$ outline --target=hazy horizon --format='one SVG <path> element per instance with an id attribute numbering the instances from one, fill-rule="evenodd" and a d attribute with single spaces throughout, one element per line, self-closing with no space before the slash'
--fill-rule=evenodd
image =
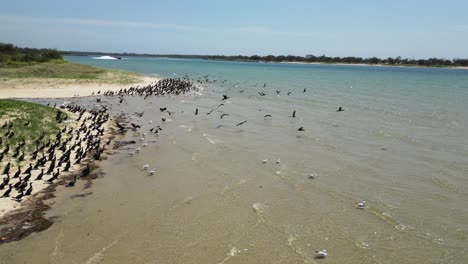
<path id="1" fill-rule="evenodd" d="M 214 0 L 193 2 L 187 1 L 170 2 L 144 0 L 137 3 L 104 0 L 96 2 L 88 0 L 69 3 L 51 0 L 37 1 L 19 1 L 3 3 L 0 17 L 0 42 L 9 42 L 21 47 L 52 48 L 69 51 L 116 53 L 203 55 L 286 55 L 304 56 L 309 54 L 342 57 L 350 56 L 361 57 L 397 57 L 421 59 L 433 57 L 451 59 L 468 57 L 468 50 L 464 44 L 468 42 L 468 18 L 464 15 L 468 9 L 468 3 L 463 1 L 415 1 L 407 2 L 399 0 L 388 3 L 375 3 L 371 1 L 352 2 L 335 0 L 324 3 L 314 3 L 304 0 L 291 1 L 287 3 L 276 1 L 237 1 L 233 3 L 220 3 Z"/>

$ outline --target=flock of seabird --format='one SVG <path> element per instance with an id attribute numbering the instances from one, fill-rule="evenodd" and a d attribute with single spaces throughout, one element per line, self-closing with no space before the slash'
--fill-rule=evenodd
<path id="1" fill-rule="evenodd" d="M 101 105 L 103 109 L 88 111 L 78 106 L 67 106 L 68 111 L 80 114 L 77 121 L 82 123 L 76 128 L 64 128 L 56 134 L 55 139 L 47 139 L 44 134 L 35 141 L 35 150 L 25 158 L 25 142 L 18 144 L 10 157 L 15 159 L 21 152 L 20 160 L 29 160 L 30 165 L 24 172 L 19 165 L 14 175 L 9 176 L 12 169 L 10 161 L 3 169 L 3 175 L 6 175 L 0 185 L 0 190 L 8 187 L 1 197 L 9 197 L 14 188 L 18 193 L 12 197 L 19 202 L 23 196 L 32 194 L 33 190 L 31 178 L 32 172 L 40 170 L 34 181 L 43 180 L 43 176 L 53 174 L 50 178 L 44 180 L 48 183 L 53 183 L 60 175 L 60 170 L 67 172 L 73 164 L 80 164 L 88 159 L 99 160 L 105 146 L 111 142 L 100 142 L 104 132 L 103 124 L 110 118 L 106 107 Z M 109 97 L 118 97 L 119 103 L 123 103 L 125 96 L 140 96 L 146 98 L 150 96 L 165 95 L 179 95 L 198 90 L 196 84 L 213 83 L 225 83 L 227 80 L 210 80 L 207 75 L 200 79 L 193 81 L 186 76 L 182 78 L 169 78 L 144 86 L 138 86 L 116 91 L 109 90 L 102 93 L 102 95 Z M 128 129 L 139 131 L 141 136 L 140 141 L 144 141 L 147 133 L 140 131 L 142 126 L 133 123 L 129 126 L 116 122 L 117 129 L 123 133 Z M 328 254 L 327 249 L 316 251 L 316 258 L 325 258 Z M 155 174 L 155 168 L 151 169 L 149 164 L 144 164 L 141 168 L 151 175 Z M 10 147 L 7 143 L 0 155 L 0 160 L 9 154 Z M 57 109 L 57 122 L 62 123 L 67 116 Z M 80 174 L 81 178 L 90 174 L 90 167 L 88 163 Z M 163 129 L 159 125 L 150 129 L 149 132 L 157 135 Z M 74 186 L 77 180 L 76 175 L 65 185 L 69 187 Z M 175 112 L 169 111 L 165 106 L 159 110 L 172 116 Z M 364 209 L 366 205 L 365 201 L 358 203 L 357 208 Z M 140 146 L 130 153 L 130 157 L 141 151 Z M 220 102 L 228 100 L 230 96 L 223 94 Z M 231 116 L 226 113 L 221 113 L 220 119 Z M 245 120 L 236 124 L 236 126 L 241 126 L 249 121 Z M 294 110 L 289 118 L 296 118 L 296 110 Z M 315 179 L 315 174 L 309 174 L 308 179 Z M 305 127 L 300 126 L 297 131 L 305 131 Z M 259 96 L 266 96 L 266 92 L 260 91 Z M 199 109 L 195 108 L 194 114 L 199 115 Z M 265 114 L 264 119 L 273 117 L 269 114 Z M 9 133 L 4 136 L 11 138 L 13 132 Z M 143 117 L 143 113 L 134 113 L 139 117 Z M 82 118 L 85 112 L 89 113 L 88 117 Z M 205 114 L 213 114 L 214 108 Z M 162 117 L 160 121 L 165 122 L 167 117 Z M 343 112 L 343 108 L 339 107 L 337 112 Z M 101 99 L 97 98 L 96 102 L 101 104 Z M 280 95 L 281 91 L 277 89 L 276 94 Z M 219 103 L 218 108 L 225 104 Z M 142 148 L 148 145 L 144 142 Z M 269 161 L 263 159 L 263 164 Z M 96 94 L 101 95 L 101 90 Z M 263 87 L 268 86 L 265 82 Z M 308 91 L 304 88 L 303 93 Z M 245 91 L 240 89 L 241 94 Z M 280 163 L 279 158 L 276 163 Z M 288 92 L 288 96 L 292 93 Z"/>
<path id="2" fill-rule="evenodd" d="M 100 160 L 105 147 L 110 143 L 110 139 L 106 142 L 101 142 L 105 130 L 104 125 L 109 118 L 109 114 L 104 110 L 93 110 L 89 111 L 78 106 L 72 106 L 70 105 L 66 107 L 69 112 L 76 113 L 79 117 L 74 121 L 78 124 L 76 127 L 64 125 L 71 118 L 63 111 L 57 108 L 55 122 L 63 127 L 53 136 L 47 136 L 44 131 L 37 139 L 31 139 L 34 150 L 28 154 L 25 140 L 19 143 L 10 152 L 10 144 L 6 141 L 0 156 L 0 163 L 5 157 L 10 159 L 3 168 L 0 190 L 7 188 L 1 195 L 2 198 L 12 197 L 16 201 L 20 202 L 24 196 L 32 195 L 34 192 L 33 184 L 37 181 L 43 181 L 46 183 L 51 184 L 57 181 L 61 175 L 71 171 L 73 166 L 78 166 L 91 160 Z M 90 173 L 90 167 L 88 163 L 83 170 L 78 174 L 82 177 L 87 177 Z M 75 174 L 64 186 L 71 187 L 75 185 L 77 179 Z M 10 131 L 14 130 L 13 122 L 6 122 L 3 126 Z M 23 172 L 21 165 L 22 161 L 30 164 Z M 17 161 L 16 169 L 14 169 L 13 161 Z M 19 129 L 28 129 L 26 126 Z M 12 194 L 14 189 L 17 194 Z M 33 174 L 36 176 L 32 179 Z"/>

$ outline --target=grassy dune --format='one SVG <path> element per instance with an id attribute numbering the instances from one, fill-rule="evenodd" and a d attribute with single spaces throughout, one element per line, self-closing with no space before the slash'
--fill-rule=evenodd
<path id="1" fill-rule="evenodd" d="M 10 148 L 9 155 L 13 154 L 15 147 L 23 141 L 27 150 L 32 150 L 34 146 L 34 141 L 40 137 L 44 133 L 44 137 L 43 141 L 48 139 L 59 131 L 59 124 L 57 124 L 56 119 L 57 111 L 60 111 L 62 117 L 66 116 L 66 113 L 54 108 L 32 103 L 6 99 L 0 99 L 0 139 L 1 137 L 0 152 L 2 152 L 8 144 Z"/>
<path id="2" fill-rule="evenodd" d="M 60 82 L 62 80 L 66 83 L 70 83 L 70 81 L 89 83 L 90 82 L 116 84 L 128 84 L 137 82 L 140 80 L 141 76 L 135 73 L 109 69 L 103 69 L 81 64 L 62 62 L 51 62 L 45 63 L 15 67 L 0 67 L 0 81 L 9 83 L 19 81 L 24 82 L 25 79 L 31 79 L 42 81 L 39 79 L 53 79 Z"/>

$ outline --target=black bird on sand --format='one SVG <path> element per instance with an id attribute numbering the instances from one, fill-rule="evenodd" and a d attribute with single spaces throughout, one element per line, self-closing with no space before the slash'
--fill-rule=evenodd
<path id="1" fill-rule="evenodd" d="M 18 178 L 21 173 L 21 168 L 19 167 L 17 172 L 16 172 L 12 178 Z"/>
<path id="2" fill-rule="evenodd" d="M 341 107 L 339 107 L 337 111 L 338 112 L 344 111 L 345 110 Z"/>
<path id="3" fill-rule="evenodd" d="M 11 192 L 13 188 L 12 184 L 9 184 L 9 189 L 5 191 L 3 195 L 1 196 L 4 197 L 9 197 L 9 195 Z"/>
<path id="4" fill-rule="evenodd" d="M 75 186 L 76 180 L 76 174 L 73 179 L 74 180 L 69 181 L 66 185 L 65 187 L 71 187 Z"/>
<path id="5" fill-rule="evenodd" d="M 218 107 L 223 106 L 225 105 L 222 103 L 218 105 Z"/>
<path id="6" fill-rule="evenodd" d="M 195 113 L 195 115 L 198 115 L 198 108 L 196 108 Z"/>
<path id="7" fill-rule="evenodd" d="M 31 195 L 32 191 L 33 191 L 32 182 L 29 183 L 29 188 L 27 190 L 25 194 L 25 196 Z"/>
<path id="8" fill-rule="evenodd" d="M 265 117 L 263 118 L 271 118 L 273 116 L 269 114 L 267 114 L 263 116 Z"/>
<path id="9" fill-rule="evenodd" d="M 231 97 L 226 96 L 228 95 L 223 95 L 223 99 L 221 100 L 226 100 L 230 98 Z"/>
<path id="10" fill-rule="evenodd" d="M 3 173 L 1 174 L 8 174 L 8 173 L 10 170 L 11 163 L 9 161 L 4 169 Z"/>
<path id="11" fill-rule="evenodd" d="M 213 109 L 205 114 L 207 114 L 207 115 L 211 114 L 214 110 Z"/>
<path id="12" fill-rule="evenodd" d="M 32 169 L 33 168 L 31 163 L 30 163 L 28 168 L 24 171 L 24 174 L 30 174 Z"/>
<path id="13" fill-rule="evenodd" d="M 87 164 L 85 169 L 81 172 L 81 176 L 84 177 L 88 176 L 89 175 L 91 170 L 89 164 Z"/>
<path id="14" fill-rule="evenodd" d="M 35 179 L 35 181 L 38 180 L 42 180 L 42 178 L 44 175 L 44 169 L 41 169 L 41 171 L 37 176 Z"/>
<path id="15" fill-rule="evenodd" d="M 229 116 L 229 114 L 222 114 L 220 118 L 221 119 L 225 116 Z"/>
<path id="16" fill-rule="evenodd" d="M 304 127 L 299 127 L 301 128 L 297 129 L 297 131 L 305 131 Z"/>
<path id="17" fill-rule="evenodd" d="M 20 192 L 17 196 L 13 197 L 14 200 L 18 202 L 20 202 L 22 197 L 24 196 L 24 194 L 22 190 L 20 190 Z"/>
<path id="18" fill-rule="evenodd" d="M 22 180 L 20 176 L 18 182 L 17 182 L 12 186 L 16 189 L 20 187 L 19 186 L 22 184 Z"/>

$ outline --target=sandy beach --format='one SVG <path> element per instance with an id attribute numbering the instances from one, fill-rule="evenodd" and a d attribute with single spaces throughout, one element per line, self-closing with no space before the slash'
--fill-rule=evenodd
<path id="1" fill-rule="evenodd" d="M 62 79 L 54 78 L 38 78 L 10 79 L 0 80 L 0 98 L 65 98 L 81 96 L 89 96 L 100 91 L 118 91 L 119 89 L 126 88 L 133 86 L 143 86 L 158 81 L 160 78 L 141 76 L 140 81 L 130 84 L 109 83 L 97 82 L 90 80 Z"/>

